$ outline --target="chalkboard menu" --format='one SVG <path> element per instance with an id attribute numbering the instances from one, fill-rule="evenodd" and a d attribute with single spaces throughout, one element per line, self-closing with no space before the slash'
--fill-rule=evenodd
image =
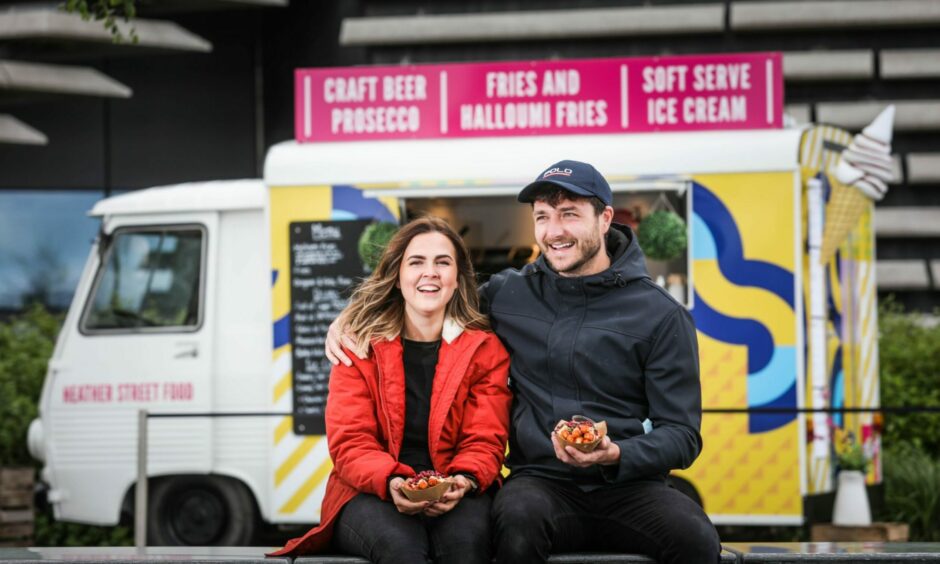
<path id="1" fill-rule="evenodd" d="M 297 222 L 290 223 L 291 311 L 291 340 L 292 348 L 294 433 L 304 435 L 325 434 L 324 418 L 330 373 L 332 366 L 324 354 L 323 349 L 329 325 L 345 307 L 354 285 L 367 274 L 357 251 L 358 240 L 370 220 Z"/>

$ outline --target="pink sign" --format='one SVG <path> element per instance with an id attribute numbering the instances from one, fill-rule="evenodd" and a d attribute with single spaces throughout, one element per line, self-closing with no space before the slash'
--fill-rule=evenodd
<path id="1" fill-rule="evenodd" d="M 298 141 L 326 141 L 562 134 L 621 133 L 778 128 L 782 126 L 782 61 L 780 53 L 749 53 L 744 54 L 465 64 L 297 69 L 295 89 L 295 136 Z"/>

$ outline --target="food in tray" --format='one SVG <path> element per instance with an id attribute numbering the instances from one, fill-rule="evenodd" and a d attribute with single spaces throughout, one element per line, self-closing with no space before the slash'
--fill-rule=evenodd
<path id="1" fill-rule="evenodd" d="M 412 501 L 438 501 L 450 488 L 453 481 L 451 478 L 433 470 L 429 470 L 418 473 L 413 477 L 406 480 L 402 486 L 401 490 L 406 497 Z"/>
<path id="2" fill-rule="evenodd" d="M 555 427 L 554 432 L 563 445 L 571 446 L 583 452 L 590 452 L 594 450 L 606 434 L 606 422 L 602 421 L 596 423 L 587 417 L 576 415 L 569 420 L 561 420 Z"/>

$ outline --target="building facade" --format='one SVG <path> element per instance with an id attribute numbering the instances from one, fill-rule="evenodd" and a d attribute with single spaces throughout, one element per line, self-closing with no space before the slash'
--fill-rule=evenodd
<path id="1" fill-rule="evenodd" d="M 928 311 L 940 305 L 940 2 L 934 0 L 599 0 L 518 2 L 304 1 L 155 0 L 141 3 L 137 44 L 113 44 L 99 24 L 62 13 L 48 3 L 0 2 L 0 309 L 12 311 L 35 299 L 59 308 L 66 307 L 98 225 L 82 213 L 100 198 L 124 191 L 178 182 L 260 176 L 266 148 L 293 135 L 293 68 L 302 67 L 629 56 L 776 50 L 784 52 L 785 106 L 794 122 L 828 122 L 857 132 L 890 102 L 897 106 L 894 154 L 896 181 L 876 212 L 879 294 L 891 294 L 907 308 Z"/>

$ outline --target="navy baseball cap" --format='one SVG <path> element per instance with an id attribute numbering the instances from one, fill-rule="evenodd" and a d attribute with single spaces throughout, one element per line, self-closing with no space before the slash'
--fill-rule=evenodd
<path id="1" fill-rule="evenodd" d="M 578 196 L 589 197 L 593 196 L 598 197 L 605 205 L 612 206 L 612 191 L 606 179 L 590 164 L 572 160 L 563 160 L 552 165 L 544 171 L 531 183 L 522 189 L 517 198 L 519 202 L 528 203 L 533 201 L 535 192 L 544 184 L 554 184 Z"/>

